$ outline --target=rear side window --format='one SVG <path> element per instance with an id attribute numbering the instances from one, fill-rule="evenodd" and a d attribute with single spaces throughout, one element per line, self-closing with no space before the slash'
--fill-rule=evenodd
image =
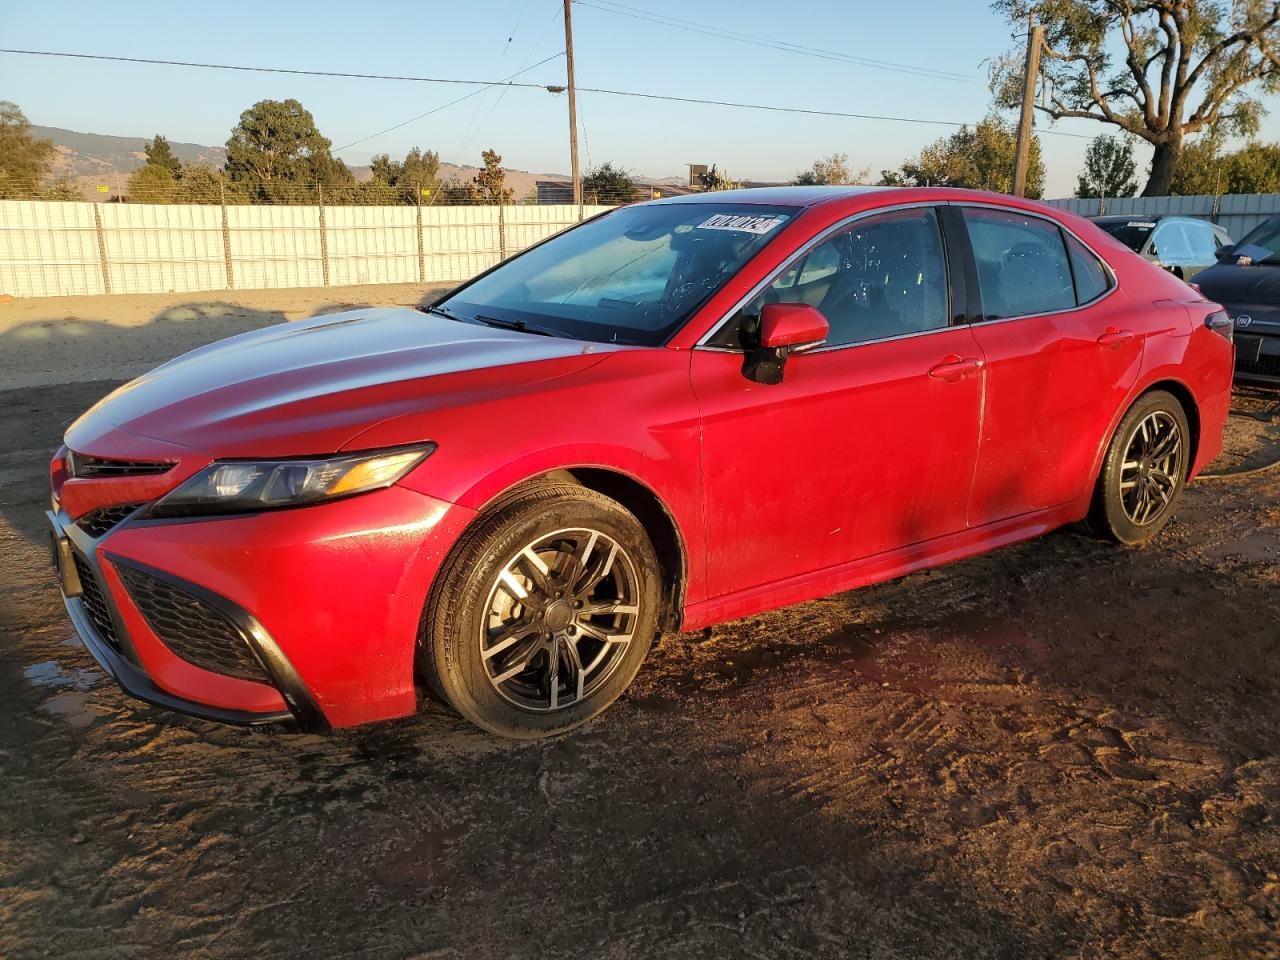
<path id="1" fill-rule="evenodd" d="M 1066 250 L 1059 227 L 1048 221 L 1021 213 L 967 207 L 963 212 L 976 262 L 985 319 L 989 320 L 1045 313 L 1075 308 L 1076 294 Z"/>
<path id="2" fill-rule="evenodd" d="M 1108 290 L 1110 286 L 1110 279 L 1106 271 L 1096 257 L 1075 238 L 1067 235 L 1067 244 L 1076 290 L 1076 300 L 1079 305 L 1090 303 Z"/>

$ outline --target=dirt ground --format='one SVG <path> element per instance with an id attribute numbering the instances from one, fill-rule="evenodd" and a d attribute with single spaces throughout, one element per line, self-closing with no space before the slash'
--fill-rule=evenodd
<path id="1" fill-rule="evenodd" d="M 384 284 L 380 285 L 178 294 L 150 294 L 18 299 L 0 302 L 0 390 L 82 381 L 135 377 L 172 357 L 206 343 L 271 324 L 363 306 L 415 306 L 448 288 L 440 285 Z"/>
<path id="2" fill-rule="evenodd" d="M 1280 469 L 1193 484 L 1169 529 L 1145 549 L 1121 550 L 1066 532 L 942 569 L 692 634 L 663 638 L 631 690 L 594 725 L 552 742 L 507 743 L 479 733 L 431 703 L 413 718 L 326 737 L 238 730 L 172 715 L 128 700 L 95 667 L 65 618 L 48 565 L 41 511 L 46 501 L 45 461 L 65 422 L 114 384 L 100 380 L 0 391 L 0 948 L 0 957 L 633 958 L 1280 957 Z M 1240 396 L 1226 453 L 1214 470 L 1249 470 L 1280 456 L 1280 420 L 1269 420 L 1264 396 Z"/>

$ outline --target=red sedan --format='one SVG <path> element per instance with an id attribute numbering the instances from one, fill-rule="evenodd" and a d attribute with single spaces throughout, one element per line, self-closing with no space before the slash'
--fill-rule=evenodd
<path id="1" fill-rule="evenodd" d="M 118 389 L 74 422 L 52 463 L 54 551 L 69 612 L 88 649 L 130 694 L 190 714 L 246 724 L 293 719 L 306 729 L 348 726 L 414 712 L 417 680 L 474 723 L 505 736 L 532 737 L 564 731 L 603 711 L 631 682 L 658 631 L 690 630 L 960 559 L 1073 523 L 1126 545 L 1147 540 L 1167 522 L 1184 484 L 1219 453 L 1232 376 L 1231 323 L 1218 308 L 1077 216 L 1009 197 L 955 190 L 821 187 L 712 193 L 619 208 L 550 239 L 463 285 L 425 310 L 367 309 L 274 326 L 195 350 Z"/>

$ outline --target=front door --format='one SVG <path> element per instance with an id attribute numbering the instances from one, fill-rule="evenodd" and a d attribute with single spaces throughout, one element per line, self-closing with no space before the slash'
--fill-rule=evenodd
<path id="1" fill-rule="evenodd" d="M 951 326 L 946 263 L 937 213 L 933 208 L 911 208 L 859 219 L 790 264 L 764 293 L 747 305 L 713 341 L 720 345 L 692 350 L 691 377 L 701 412 L 709 594 L 714 597 L 784 580 L 961 530 L 977 454 L 982 382 L 981 355 L 969 327 Z M 781 385 L 761 385 L 743 377 L 743 356 L 729 346 L 749 337 L 762 305 L 772 302 L 807 302 L 821 310 L 832 328 L 824 347 L 790 356 Z"/>

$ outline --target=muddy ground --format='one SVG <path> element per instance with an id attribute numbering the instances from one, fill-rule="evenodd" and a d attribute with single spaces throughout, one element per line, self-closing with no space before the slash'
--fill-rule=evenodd
<path id="1" fill-rule="evenodd" d="M 417 717 L 326 737 L 243 731 L 175 716 L 128 700 L 98 671 L 66 621 L 46 559 L 44 462 L 64 422 L 113 384 L 97 381 L 0 393 L 0 953 L 0 957 L 617 958 L 1276 957 L 1280 944 L 1280 470 L 1193 485 L 1168 530 L 1146 549 L 1122 550 L 1064 532 L 940 570 L 661 642 L 630 692 L 591 727 L 549 743 L 498 742 L 428 703 Z M 1280 454 L 1280 423 L 1234 416 L 1222 469 L 1248 469 Z"/>

